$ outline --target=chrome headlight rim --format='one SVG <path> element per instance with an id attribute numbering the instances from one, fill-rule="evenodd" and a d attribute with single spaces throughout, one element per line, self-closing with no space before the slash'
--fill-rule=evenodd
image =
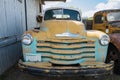
<path id="1" fill-rule="evenodd" d="M 33 41 L 33 37 L 29 34 L 24 34 L 22 37 L 22 43 L 25 45 L 31 45 Z M 27 43 L 23 41 L 26 39 L 29 39 L 31 41 Z"/>
<path id="2" fill-rule="evenodd" d="M 109 45 L 110 39 L 111 38 L 107 35 L 102 35 L 100 38 L 99 42 L 102 46 L 106 46 Z M 105 42 L 105 40 L 106 40 L 106 41 Z"/>

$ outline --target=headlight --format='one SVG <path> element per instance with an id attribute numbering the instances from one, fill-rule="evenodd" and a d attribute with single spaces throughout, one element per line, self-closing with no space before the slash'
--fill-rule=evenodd
<path id="1" fill-rule="evenodd" d="M 32 43 L 33 39 L 31 35 L 29 34 L 25 34 L 24 36 L 23 34 L 22 43 L 26 45 L 30 45 Z"/>
<path id="2" fill-rule="evenodd" d="M 108 45 L 110 41 L 110 39 L 108 35 L 102 35 L 100 38 L 100 44 L 104 46 Z"/>

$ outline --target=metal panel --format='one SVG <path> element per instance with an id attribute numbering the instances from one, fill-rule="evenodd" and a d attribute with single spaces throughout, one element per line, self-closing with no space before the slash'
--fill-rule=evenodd
<path id="1" fill-rule="evenodd" d="M 22 56 L 21 51 L 22 51 L 21 48 L 21 43 L 19 42 L 21 34 L 23 33 L 24 30 L 25 32 L 25 19 L 24 15 L 25 17 L 24 1 L 22 0 L 22 2 L 20 2 L 17 0 L 0 0 L 0 75 L 18 61 L 19 57 Z"/>
<path id="2" fill-rule="evenodd" d="M 26 30 L 26 24 L 25 20 L 26 22 L 25 15 L 25 5 L 24 0 L 22 0 L 22 13 L 21 11 L 22 17 L 21 15 L 22 19 L 22 25 L 19 27 L 22 27 L 22 32 L 25 32 Z"/>
<path id="3" fill-rule="evenodd" d="M 5 36 L 6 28 L 4 27 L 8 25 L 6 23 L 6 19 L 5 6 L 5 0 L 0 0 L 0 38 Z"/>
<path id="4" fill-rule="evenodd" d="M 24 29 L 22 28 L 26 26 L 24 25 L 23 25 L 25 21 L 24 22 L 25 18 L 24 20 L 24 14 L 25 14 L 23 9 L 24 7 L 24 0 L 23 2 L 23 3 L 22 3 L 17 0 L 0 0 L 0 31 L 1 29 L 0 34 L 0 38 L 11 36 L 15 35 L 22 34 Z"/>
<path id="5" fill-rule="evenodd" d="M 15 26 L 15 22 L 14 9 L 14 5 L 13 7 L 14 3 L 14 0 L 5 0 L 5 5 L 4 3 L 5 7 L 5 11 L 6 15 L 7 26 L 5 26 L 7 32 L 5 32 L 5 36 L 11 36 L 15 34 L 16 33 Z"/>
<path id="6" fill-rule="evenodd" d="M 15 18 L 16 24 L 16 28 L 15 28 L 17 32 L 16 33 L 17 35 L 22 34 L 23 27 L 22 26 L 22 3 L 17 0 L 15 2 L 16 6 L 15 4 L 16 8 L 15 6 Z"/>
<path id="7" fill-rule="evenodd" d="M 21 34 L 25 31 L 26 27 L 25 29 L 25 8 L 24 1 L 22 0 L 21 1 L 17 0 L 0 0 L 0 75 L 14 64 L 18 61 L 19 57 L 23 54 L 20 53 L 22 53 L 21 46 L 20 42 L 18 42 L 16 41 L 20 39 L 16 39 L 19 38 Z M 39 12 L 39 0 L 29 0 L 27 1 L 28 16 L 29 16 L 28 19 L 29 20 L 28 23 L 30 27 L 31 29 L 31 27 L 35 27 L 37 25 L 36 20 L 36 16 Z"/>
<path id="8" fill-rule="evenodd" d="M 12 64 L 15 64 L 21 55 L 21 44 L 19 43 L 17 43 L 15 44 L 1 48 L 0 49 L 0 75 L 5 71 L 12 66 L 14 65 Z"/>
<path id="9" fill-rule="evenodd" d="M 31 29 L 38 26 L 37 25 L 36 17 L 39 13 L 39 0 L 27 0 L 27 21 L 28 29 Z"/>

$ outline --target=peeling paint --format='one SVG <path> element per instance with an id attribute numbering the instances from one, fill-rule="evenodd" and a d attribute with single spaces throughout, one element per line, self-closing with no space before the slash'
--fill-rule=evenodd
<path id="1" fill-rule="evenodd" d="M 86 31 L 84 26 L 82 22 L 70 20 L 46 20 L 48 21 L 44 21 L 41 25 L 42 25 L 42 29 L 37 33 L 33 31 L 28 31 L 24 34 L 30 34 L 33 36 L 34 40 L 31 45 L 23 45 L 24 54 L 24 58 L 26 58 L 25 52 L 26 53 L 28 50 L 29 54 L 26 55 L 30 55 L 33 54 L 36 56 L 39 54 L 41 54 L 41 61 L 31 62 L 26 61 L 22 63 L 21 64 L 21 65 L 25 65 L 29 67 L 26 69 L 31 69 L 31 67 L 37 69 L 46 73 L 59 74 L 63 74 L 64 72 L 79 73 L 79 72 L 84 73 L 84 71 L 89 72 L 87 73 L 91 72 L 91 69 L 96 75 L 96 71 L 99 71 L 98 72 L 102 70 L 104 71 L 108 70 L 108 71 L 112 70 L 112 63 L 108 64 L 106 64 L 104 63 L 106 58 L 108 45 L 104 46 L 101 45 L 99 41 L 101 37 L 101 35 L 106 35 L 105 33 L 98 31 Z M 77 67 L 73 65 L 78 65 Z M 96 69 L 95 73 L 94 71 Z M 58 66 L 53 66 L 56 65 Z M 57 38 L 56 36 L 57 34 Z M 30 49 L 32 50 L 29 50 Z M 62 66 L 59 66 L 60 65 Z"/>

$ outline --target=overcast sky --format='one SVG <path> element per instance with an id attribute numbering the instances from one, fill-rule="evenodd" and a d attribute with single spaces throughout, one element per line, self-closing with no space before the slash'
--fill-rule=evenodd
<path id="1" fill-rule="evenodd" d="M 81 10 L 82 12 L 82 16 L 85 17 L 92 17 L 95 12 L 100 10 L 111 9 L 120 9 L 120 0 L 67 0 L 67 2 L 66 3 L 62 2 L 48 2 L 44 3 L 47 4 L 43 6 L 44 9 L 52 7 L 58 7 L 56 6 L 61 7 L 73 7 Z"/>

